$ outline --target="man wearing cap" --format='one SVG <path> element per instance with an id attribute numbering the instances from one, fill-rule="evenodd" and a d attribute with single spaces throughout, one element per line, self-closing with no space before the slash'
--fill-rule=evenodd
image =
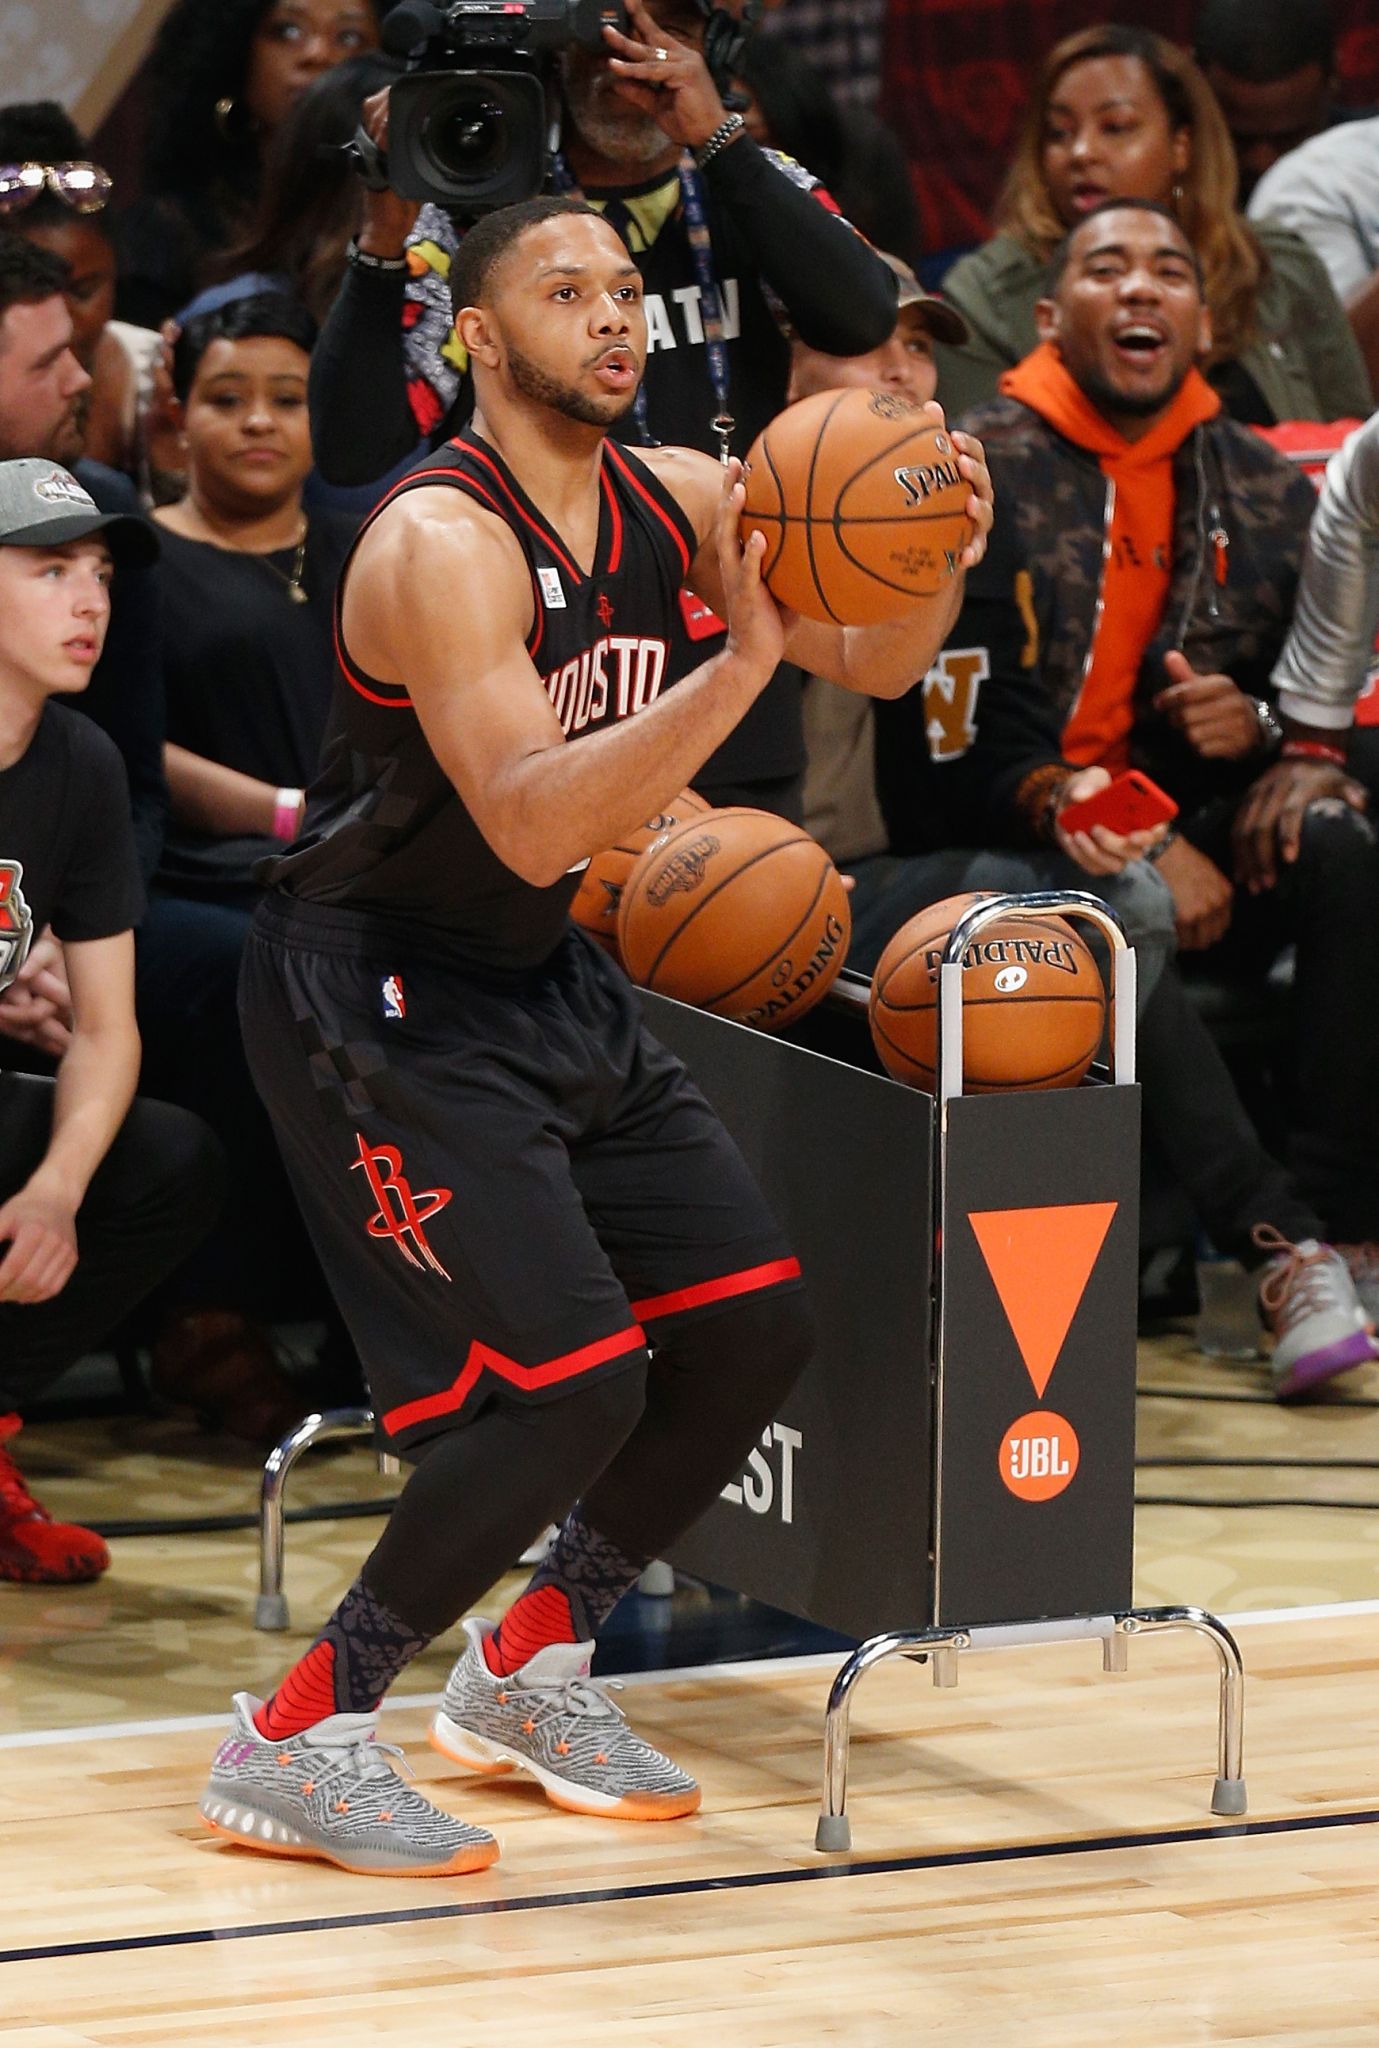
<path id="1" fill-rule="evenodd" d="M 218 1199 L 219 1166 L 213 1139 L 197 1119 L 166 1104 L 133 1100 L 141 1055 L 134 1011 L 134 927 L 143 905 L 123 764 L 112 741 L 61 703 L 85 690 L 106 639 L 113 579 L 154 559 L 157 539 L 142 519 L 102 513 L 71 473 L 45 458 L 0 462 L 0 993 L 15 981 L 37 934 L 50 927 L 64 947 L 73 1029 L 54 1078 L 0 1071 L 0 1410 L 35 1393 L 91 1348 L 174 1267 L 210 1225 Z M 18 1417 L 0 1413 L 0 1579 L 52 1582 L 95 1577 L 109 1561 L 103 1542 L 87 1530 L 54 1522 L 33 1500 L 4 1445 L 18 1431 Z"/>

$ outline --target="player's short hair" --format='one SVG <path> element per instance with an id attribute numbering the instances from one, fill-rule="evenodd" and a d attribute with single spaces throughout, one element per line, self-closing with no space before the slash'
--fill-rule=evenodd
<path id="1" fill-rule="evenodd" d="M 1253 84 L 1272 84 L 1315 63 L 1329 76 L 1335 69 L 1335 20 L 1329 0 L 1203 0 L 1194 30 L 1194 56 L 1203 70 L 1215 65 L 1234 78 Z"/>
<path id="2" fill-rule="evenodd" d="M 67 264 L 55 255 L 12 231 L 0 229 L 0 324 L 12 307 L 19 304 L 38 304 L 64 293 L 70 273 Z"/>
<path id="3" fill-rule="evenodd" d="M 601 219 L 600 211 L 583 201 L 560 195 L 544 195 L 508 206 L 482 216 L 463 236 L 450 271 L 450 291 L 454 311 L 482 303 L 491 285 L 495 269 L 527 231 L 553 219 L 580 215 Z"/>
<path id="4" fill-rule="evenodd" d="M 172 380 L 176 396 L 184 402 L 192 388 L 201 359 L 216 341 L 268 337 L 287 339 L 310 355 L 318 332 L 313 318 L 296 300 L 281 292 L 258 292 L 241 297 L 189 320 L 179 333 L 173 349 Z"/>
<path id="5" fill-rule="evenodd" d="M 1192 264 L 1200 290 L 1205 291 L 1201 261 L 1181 222 L 1171 208 L 1159 202 L 1141 198 L 1111 198 L 1100 202 L 1086 213 L 1055 248 L 1045 269 L 1041 295 L 1048 297 L 1054 294 L 1065 273 L 1073 240 L 1082 233 L 1088 222 L 1113 211 L 1137 211 L 1159 216 L 1170 224 L 1183 244 L 1185 252 Z"/>

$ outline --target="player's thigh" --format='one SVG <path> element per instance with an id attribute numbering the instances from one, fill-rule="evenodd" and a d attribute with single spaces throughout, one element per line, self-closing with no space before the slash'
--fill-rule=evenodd
<path id="1" fill-rule="evenodd" d="M 557 1398 L 587 1375 L 616 1370 L 640 1353 L 642 1341 L 616 1273 L 590 1222 L 541 1096 L 489 1046 L 450 1044 L 435 1036 L 385 1037 L 365 999 L 370 979 L 354 963 L 250 942 L 242 993 L 247 1047 L 313 1242 L 359 1350 L 375 1404 L 391 1435 L 403 1436 L 496 1398 L 526 1402 Z"/>
<path id="2" fill-rule="evenodd" d="M 799 1282 L 799 1266 L 775 1216 L 734 1140 L 678 1059 L 643 1030 L 619 1114 L 596 1138 L 574 1149 L 572 1175 L 600 1239 L 640 1318 L 650 1321 L 670 1310 L 669 1297 L 689 1296 L 683 1306 L 705 1306 L 746 1289 Z"/>

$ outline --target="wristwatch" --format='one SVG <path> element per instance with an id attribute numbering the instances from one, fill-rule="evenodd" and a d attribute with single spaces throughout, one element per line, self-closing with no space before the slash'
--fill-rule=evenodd
<path id="1" fill-rule="evenodd" d="M 1251 702 L 1259 726 L 1261 745 L 1270 752 L 1281 744 L 1284 736 L 1281 722 L 1272 706 L 1264 698 L 1253 698 Z"/>

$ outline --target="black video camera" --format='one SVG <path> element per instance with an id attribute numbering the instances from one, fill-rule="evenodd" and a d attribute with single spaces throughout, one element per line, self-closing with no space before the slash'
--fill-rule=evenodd
<path id="1" fill-rule="evenodd" d="M 571 43 L 603 53 L 605 24 L 627 32 L 627 14 L 622 0 L 456 0 L 444 7 L 426 0 L 404 0 L 385 17 L 382 40 L 390 51 L 406 58 L 407 68 L 390 93 L 387 183 L 402 196 L 431 201 L 469 216 L 535 196 L 544 187 L 559 140 L 559 103 L 554 58 Z"/>

